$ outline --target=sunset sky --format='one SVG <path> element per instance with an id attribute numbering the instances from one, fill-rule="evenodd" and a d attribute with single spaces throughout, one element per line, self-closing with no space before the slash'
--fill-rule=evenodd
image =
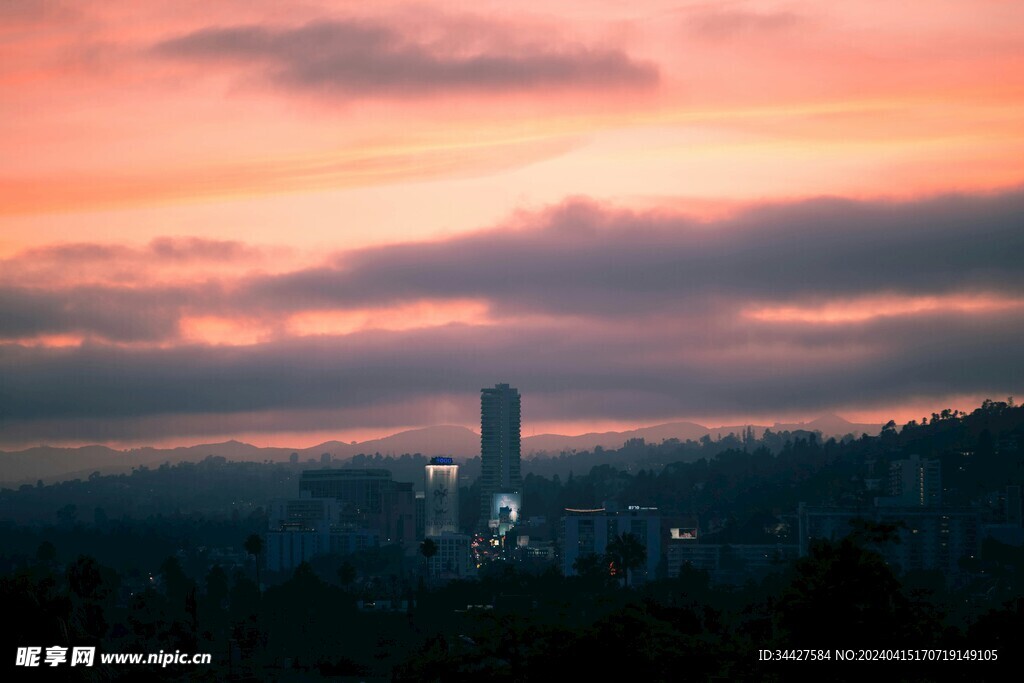
<path id="1" fill-rule="evenodd" d="M 46 444 L 169 445 L 238 438 L 262 445 L 308 446 L 330 438 L 360 440 L 433 423 L 479 427 L 479 388 L 506 381 L 522 391 L 524 434 L 618 429 L 683 419 L 710 425 L 810 419 L 829 411 L 860 421 L 900 421 L 1014 395 L 1024 381 L 1024 3 L 1009 0 L 865 2 L 505 1 L 388 3 L 238 2 L 73 2 L 20 0 L 0 3 L 0 449 Z"/>

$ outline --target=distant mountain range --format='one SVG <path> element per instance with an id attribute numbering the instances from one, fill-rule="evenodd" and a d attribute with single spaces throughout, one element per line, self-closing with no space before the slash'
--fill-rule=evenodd
<path id="1" fill-rule="evenodd" d="M 42 480 L 48 482 L 87 477 L 94 472 L 109 474 L 127 472 L 138 466 L 154 467 L 166 462 L 199 461 L 211 455 L 242 461 L 287 461 L 293 452 L 304 462 L 312 458 L 319 462 L 322 453 L 330 453 L 333 458 L 347 459 L 359 454 L 399 455 L 405 453 L 420 453 L 427 456 L 450 455 L 460 459 L 479 455 L 480 437 L 476 432 L 461 426 L 443 425 L 405 431 L 381 438 L 357 443 L 331 441 L 300 449 L 255 446 L 237 441 L 164 449 L 147 447 L 127 450 L 118 450 L 98 445 L 70 448 L 42 446 L 14 452 L 0 451 L 0 486 L 11 487 Z M 543 434 L 522 438 L 524 456 L 590 450 L 597 446 L 607 449 L 618 449 L 629 439 L 643 438 L 647 443 L 658 443 L 668 439 L 697 440 L 706 435 L 716 440 L 731 433 L 742 434 L 748 425 L 709 428 L 692 422 L 675 422 L 620 432 L 591 433 L 574 436 Z M 825 438 L 879 433 L 881 425 L 852 423 L 831 413 L 806 423 L 777 423 L 770 428 L 774 431 L 819 431 Z M 749 425 L 758 439 L 767 430 L 765 426 Z"/>
<path id="2" fill-rule="evenodd" d="M 760 438 L 769 427 L 754 425 L 740 425 L 709 428 L 693 422 L 673 422 L 621 432 L 590 433 L 576 436 L 545 434 L 523 438 L 523 450 L 526 455 L 546 452 L 552 454 L 575 450 L 580 451 L 593 449 L 596 445 L 606 449 L 618 449 L 629 439 L 642 438 L 649 443 L 659 443 L 665 440 L 675 438 L 681 441 L 692 440 L 696 441 L 705 436 L 718 439 L 731 434 L 741 435 L 749 426 L 753 431 L 755 438 Z M 806 423 L 776 423 L 769 428 L 773 431 L 819 431 L 824 438 L 835 437 L 840 438 L 848 434 L 858 437 L 862 434 L 877 435 L 881 430 L 881 425 L 852 423 L 837 415 L 828 414 Z"/>

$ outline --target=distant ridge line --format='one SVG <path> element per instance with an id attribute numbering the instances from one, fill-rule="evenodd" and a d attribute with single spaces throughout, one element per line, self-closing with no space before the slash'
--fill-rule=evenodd
<path id="1" fill-rule="evenodd" d="M 464 459 L 479 456 L 480 436 L 476 431 L 458 425 L 439 425 L 401 431 L 394 434 L 353 444 L 340 441 L 328 441 L 304 448 L 261 447 L 231 439 L 223 442 L 166 448 L 140 447 L 121 451 L 101 445 L 70 447 L 38 446 L 18 451 L 0 451 L 0 485 L 8 487 L 39 481 L 49 482 L 86 476 L 95 471 L 107 474 L 128 472 L 134 467 L 144 466 L 151 467 L 167 462 L 197 462 L 211 455 L 239 461 L 288 461 L 292 453 L 297 453 L 300 461 L 319 460 L 322 453 L 330 453 L 333 458 L 348 459 L 359 454 L 400 455 L 418 453 L 427 457 L 442 455 Z M 731 433 L 740 436 L 749 426 L 759 439 L 768 427 L 756 425 L 740 425 L 709 428 L 693 422 L 678 421 L 618 432 L 590 433 L 572 436 L 553 434 L 543 434 L 522 438 L 524 456 L 592 450 L 598 447 L 608 450 L 621 448 L 627 440 L 641 438 L 650 443 L 657 443 L 672 438 L 697 441 L 706 436 L 716 440 Z M 881 425 L 851 423 L 836 415 L 825 415 L 806 423 L 775 423 L 771 431 L 820 431 L 824 438 L 864 433 L 875 435 L 881 431 Z"/>

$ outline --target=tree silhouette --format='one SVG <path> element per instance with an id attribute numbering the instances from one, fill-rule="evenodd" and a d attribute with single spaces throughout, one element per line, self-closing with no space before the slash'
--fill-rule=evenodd
<path id="1" fill-rule="evenodd" d="M 103 597 L 103 578 L 100 573 L 99 566 L 95 559 L 89 556 L 81 555 L 72 564 L 67 567 L 66 574 L 70 592 L 81 599 L 99 599 Z"/>
<path id="2" fill-rule="evenodd" d="M 608 580 L 608 573 L 605 558 L 593 553 L 586 553 L 578 556 L 573 564 L 573 569 L 576 575 L 590 583 L 599 584 Z"/>
<path id="3" fill-rule="evenodd" d="M 118 575 L 111 569 L 102 566 L 91 556 L 81 555 L 65 570 L 72 606 L 70 625 L 91 639 L 101 639 L 106 632 L 108 625 L 105 616 L 105 606 L 108 606 L 120 582 Z"/>
<path id="4" fill-rule="evenodd" d="M 637 536 L 627 532 L 613 538 L 608 544 L 606 551 L 606 556 L 609 562 L 614 564 L 616 571 L 621 571 L 623 575 L 623 587 L 627 586 L 629 582 L 629 570 L 641 567 L 646 559 L 646 549 Z"/>
<path id="5" fill-rule="evenodd" d="M 50 567 L 56 562 L 57 556 L 57 551 L 55 545 L 49 541 L 44 541 L 37 547 L 36 558 L 38 563 L 46 567 Z"/>
<path id="6" fill-rule="evenodd" d="M 69 527 L 73 526 L 77 521 L 77 506 L 73 504 L 66 504 L 57 510 L 56 514 L 58 521 L 61 526 Z"/>
<path id="7" fill-rule="evenodd" d="M 912 633 L 931 624 L 902 591 L 900 582 L 873 546 L 894 540 L 895 529 L 866 522 L 860 524 L 856 532 L 836 542 L 817 539 L 811 542 L 808 555 L 794 563 L 791 583 L 784 591 L 778 606 L 777 616 L 784 633 L 793 639 L 808 643 L 833 642 L 838 639 L 857 644 L 901 642 Z"/>
<path id="8" fill-rule="evenodd" d="M 420 551 L 424 558 L 425 574 L 429 566 L 429 560 L 437 554 L 438 548 L 436 542 L 429 538 L 427 538 L 420 544 Z"/>
<path id="9" fill-rule="evenodd" d="M 168 556 L 160 566 L 160 570 L 164 585 L 164 591 L 169 601 L 174 605 L 176 609 L 185 605 L 187 596 L 193 587 L 193 582 L 184 571 L 179 560 L 173 556 Z"/>
<path id="10" fill-rule="evenodd" d="M 245 540 L 244 547 L 246 552 L 254 557 L 256 572 L 256 580 L 258 592 L 262 595 L 260 575 L 260 567 L 263 550 L 263 539 L 257 534 L 252 534 Z"/>
<path id="11" fill-rule="evenodd" d="M 227 574 L 219 564 L 213 566 L 208 573 L 206 577 L 206 593 L 210 601 L 217 609 L 221 609 L 227 601 L 229 593 L 229 582 Z"/>
<path id="12" fill-rule="evenodd" d="M 338 578 L 342 586 L 346 588 L 352 584 L 356 578 L 357 574 L 357 571 L 355 567 L 350 561 L 346 560 L 339 568 L 337 571 Z"/>

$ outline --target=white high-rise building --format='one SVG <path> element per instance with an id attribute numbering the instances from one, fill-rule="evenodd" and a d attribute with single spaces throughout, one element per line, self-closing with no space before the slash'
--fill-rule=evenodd
<path id="1" fill-rule="evenodd" d="M 438 458 L 433 458 L 425 468 L 425 535 L 429 537 L 438 536 L 444 533 L 457 533 L 459 529 L 459 466 L 455 464 L 451 458 Z"/>

